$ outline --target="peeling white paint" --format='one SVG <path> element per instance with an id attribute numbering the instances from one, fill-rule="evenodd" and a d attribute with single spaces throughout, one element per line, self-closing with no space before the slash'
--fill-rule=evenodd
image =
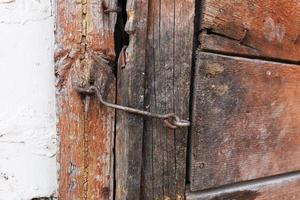
<path id="1" fill-rule="evenodd" d="M 9 3 L 2 3 L 8 0 L 1 0 L 0 5 L 0 88 L 1 93 L 0 104 L 0 200 L 29 200 L 33 198 L 50 196 L 55 193 L 57 186 L 57 180 L 56 173 L 57 171 L 55 153 L 56 153 L 55 102 L 55 97 L 53 59 L 54 40 L 53 31 L 54 22 L 51 13 L 51 0 L 16 0 Z"/>
<path id="2" fill-rule="evenodd" d="M 51 0 L 13 0 L 15 1 L 7 0 L 0 0 L 0 23 L 5 23 L 16 24 L 20 23 L 23 24 L 29 21 L 36 21 L 44 19 L 46 19 L 51 16 L 52 12 L 51 5 Z"/>
<path id="3" fill-rule="evenodd" d="M 10 3 L 16 1 L 14 0 L 0 0 L 0 3 Z"/>

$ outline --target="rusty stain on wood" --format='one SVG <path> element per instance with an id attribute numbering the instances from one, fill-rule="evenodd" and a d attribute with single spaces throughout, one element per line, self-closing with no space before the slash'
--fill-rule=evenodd
<path id="1" fill-rule="evenodd" d="M 203 0 L 202 5 L 201 27 L 202 33 L 200 36 L 201 46 L 203 50 L 215 51 L 225 53 L 230 53 L 249 56 L 255 56 L 287 60 L 296 62 L 300 61 L 299 57 L 300 53 L 300 45 L 298 41 L 298 37 L 300 30 L 300 5 L 298 0 L 273 1 L 269 0 L 255 0 L 247 1 L 227 0 L 223 1 L 215 0 Z"/>
<path id="2" fill-rule="evenodd" d="M 59 177 L 60 181 L 59 192 L 59 199 L 112 199 L 113 193 L 113 158 L 114 110 L 109 109 L 102 107 L 94 97 L 90 104 L 90 108 L 88 113 L 84 113 L 84 99 L 73 88 L 74 82 L 82 86 L 89 84 L 91 77 L 91 70 L 95 63 L 94 57 L 100 57 L 112 62 L 115 60 L 113 35 L 116 18 L 116 13 L 104 14 L 101 8 L 101 2 L 92 0 L 73 1 L 57 0 L 56 38 L 56 45 L 55 60 L 56 64 L 55 73 L 57 77 L 57 99 L 58 131 L 60 138 L 60 151 L 58 161 L 60 165 Z M 114 82 L 112 80 L 107 97 L 112 103 L 115 99 L 115 90 Z M 108 1 L 108 6 L 115 6 L 117 1 Z"/>
<path id="3" fill-rule="evenodd" d="M 300 69 L 297 65 L 293 65 L 230 57 L 207 53 L 199 53 L 196 69 L 194 88 L 194 101 L 192 125 L 192 152 L 191 174 L 190 178 L 192 191 L 201 190 L 237 182 L 250 180 L 300 170 L 300 138 L 299 131 L 300 108 L 299 104 L 300 94 L 299 89 Z M 222 72 L 214 76 L 206 76 L 212 72 L 208 65 L 217 66 L 222 66 Z"/>

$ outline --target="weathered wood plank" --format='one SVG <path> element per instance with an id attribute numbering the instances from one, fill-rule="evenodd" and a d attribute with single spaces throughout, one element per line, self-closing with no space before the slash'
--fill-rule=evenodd
<path id="1" fill-rule="evenodd" d="M 107 0 L 103 1 L 95 0 L 87 0 L 86 9 L 87 35 L 86 42 L 89 50 L 95 54 L 100 55 L 110 61 L 115 61 L 115 50 L 114 33 L 116 21 L 116 14 L 112 12 L 108 14 L 103 14 L 103 10 L 107 8 L 116 8 L 117 6 L 117 0 Z M 106 8 L 103 8 L 104 5 Z"/>
<path id="2" fill-rule="evenodd" d="M 221 1 L 217 0 L 203 0 L 202 5 L 201 27 L 202 33 L 200 39 L 202 49 L 216 51 L 226 53 L 231 53 L 250 56 L 249 55 L 295 61 L 300 61 L 300 38 L 299 34 L 300 30 L 300 4 L 298 0 L 280 0 L 276 1 L 270 0 L 252 0 L 248 1 L 226 0 Z"/>
<path id="3" fill-rule="evenodd" d="M 127 12 L 128 18 L 125 29 L 129 36 L 129 45 L 126 51 L 126 59 L 127 63 L 125 67 L 119 67 L 118 69 L 117 92 L 118 90 L 117 99 L 118 104 L 140 109 L 144 109 L 144 92 L 145 61 L 146 57 L 145 46 L 147 28 L 148 0 L 127 0 Z M 124 199 L 137 200 L 141 199 L 140 197 L 141 179 L 142 155 L 143 135 L 143 117 L 120 111 L 118 111 L 117 114 L 116 139 L 116 191 L 115 198 L 118 200 Z"/>
<path id="4" fill-rule="evenodd" d="M 189 119 L 190 109 L 190 92 L 192 76 L 192 62 L 193 48 L 194 30 L 195 6 L 196 2 L 193 0 L 175 0 L 175 13 L 174 54 L 174 74 L 173 78 L 174 86 L 174 92 L 173 96 L 174 102 L 174 112 L 179 115 L 181 119 Z M 170 181 L 175 181 L 176 191 L 176 200 L 180 200 L 184 199 L 184 194 L 186 187 L 187 148 L 188 144 L 188 128 L 180 128 L 175 131 L 175 161 L 176 166 L 175 180 L 173 175 Z"/>
<path id="5" fill-rule="evenodd" d="M 56 2 L 57 6 L 56 35 L 56 50 L 55 55 L 57 83 L 58 132 L 60 136 L 60 153 L 59 158 L 60 170 L 59 175 L 60 179 L 59 194 L 59 199 L 112 199 L 113 193 L 113 165 L 112 161 L 113 152 L 114 110 L 109 109 L 102 107 L 96 99 L 92 98 L 89 111 L 85 113 L 84 106 L 84 99 L 73 89 L 74 81 L 81 86 L 89 85 L 91 67 L 96 65 L 94 58 L 102 57 L 110 61 L 114 61 L 114 45 L 113 38 L 114 26 L 116 19 L 116 14 L 112 13 L 108 15 L 103 13 L 102 5 L 100 1 L 85 0 L 79 1 L 64 1 L 60 0 Z M 114 101 L 115 90 L 113 81 L 107 96 L 109 101 Z M 114 6 L 116 1 L 108 1 L 110 6 Z"/>
<path id="6" fill-rule="evenodd" d="M 244 183 L 222 188 L 209 191 L 190 193 L 189 191 L 186 196 L 188 200 L 249 200 L 296 200 L 300 199 L 300 173 L 293 173 L 295 174 L 285 175 L 280 177 L 268 178 L 263 180 L 259 180 L 254 182 Z"/>
<path id="7" fill-rule="evenodd" d="M 79 199 L 84 192 L 83 184 L 84 182 L 84 168 L 83 159 L 84 161 L 83 151 L 81 151 L 84 147 L 83 139 L 84 119 L 82 119 L 83 107 L 81 99 L 72 89 L 71 81 L 67 79 L 70 75 L 72 66 L 78 64 L 80 57 L 80 49 L 82 26 L 81 22 L 82 20 L 82 5 L 73 3 L 72 1 L 59 0 L 57 2 L 56 37 L 56 44 L 57 46 L 55 54 L 57 83 L 57 93 L 58 131 L 60 142 L 58 161 L 60 165 L 59 178 L 59 198 L 64 200 L 69 199 Z"/>
<path id="8" fill-rule="evenodd" d="M 146 89 L 145 106 L 149 111 L 156 113 L 170 113 L 174 112 L 184 119 L 188 119 L 189 108 L 190 78 L 192 55 L 194 26 L 193 25 L 194 20 L 195 2 L 191 0 L 187 1 L 164 1 L 154 0 L 149 3 L 149 15 L 147 45 Z M 142 199 L 183 199 L 185 190 L 186 162 L 187 134 L 187 129 L 171 130 L 165 127 L 160 120 L 152 119 L 145 120 L 144 137 L 143 165 L 142 178 Z"/>
<path id="9" fill-rule="evenodd" d="M 87 153 L 86 157 L 87 173 L 87 200 L 109 199 L 112 200 L 114 193 L 114 152 L 115 111 L 100 104 L 96 98 L 91 98 L 90 108 L 87 114 L 87 118 L 85 122 L 85 128 Z M 86 14 L 85 18 L 86 22 L 86 48 L 88 56 L 87 60 L 94 62 L 94 59 L 103 58 L 111 62 L 115 62 L 114 31 L 117 18 L 116 13 L 112 13 L 106 14 L 102 11 L 105 9 L 101 6 L 105 5 L 97 0 L 87 0 L 86 9 Z M 105 99 L 110 102 L 115 102 L 116 90 L 116 80 L 112 79 L 108 84 L 107 92 Z M 107 0 L 103 1 L 108 8 L 115 8 L 117 5 L 117 0 Z M 91 63 L 97 68 L 103 67 L 98 63 Z"/>
<path id="10" fill-rule="evenodd" d="M 200 53 L 197 62 L 194 87 L 194 95 L 192 135 L 191 187 L 192 191 L 201 190 L 241 181 L 252 180 L 258 178 L 300 170 L 300 100 L 300 68 L 296 65 L 292 65 L 229 57 L 206 53 Z"/>

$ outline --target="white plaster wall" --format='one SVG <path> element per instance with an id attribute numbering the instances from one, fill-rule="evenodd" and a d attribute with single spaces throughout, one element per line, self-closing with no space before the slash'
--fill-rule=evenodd
<path id="1" fill-rule="evenodd" d="M 54 22 L 51 9 L 51 0 L 0 0 L 0 200 L 27 200 L 40 197 L 49 197 L 55 193 L 57 187 L 56 166 L 56 160 L 55 156 L 56 150 L 55 105 L 54 70 L 53 52 L 54 46 Z"/>

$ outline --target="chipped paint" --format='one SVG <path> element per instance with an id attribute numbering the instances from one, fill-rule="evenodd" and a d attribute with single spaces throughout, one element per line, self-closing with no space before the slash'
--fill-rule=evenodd
<path id="1" fill-rule="evenodd" d="M 285 35 L 285 27 L 282 25 L 278 23 L 274 23 L 276 22 L 270 17 L 267 17 L 264 21 L 264 26 L 263 28 L 264 32 L 264 37 L 270 42 L 274 41 L 275 40 L 281 43 L 282 43 L 283 40 Z"/>
<path id="2" fill-rule="evenodd" d="M 44 20 L 48 18 L 52 15 L 51 2 L 51 0 L 13 0 L 15 1 L 9 0 L 2 0 L 2 2 L 0 2 L 0 25 L 1 23 L 12 24 L 24 24 L 30 21 L 35 21 Z"/>
<path id="3" fill-rule="evenodd" d="M 215 76 L 219 74 L 223 73 L 224 69 L 220 64 L 214 63 L 209 63 L 206 65 L 205 66 L 206 75 L 209 77 L 212 76 Z"/>
<path id="4" fill-rule="evenodd" d="M 216 95 L 221 96 L 225 95 L 227 92 L 229 88 L 228 85 L 219 85 L 217 86 L 216 86 L 213 88 Z"/>
<path id="5" fill-rule="evenodd" d="M 9 3 L 14 2 L 14 0 L 0 0 L 0 3 Z"/>

